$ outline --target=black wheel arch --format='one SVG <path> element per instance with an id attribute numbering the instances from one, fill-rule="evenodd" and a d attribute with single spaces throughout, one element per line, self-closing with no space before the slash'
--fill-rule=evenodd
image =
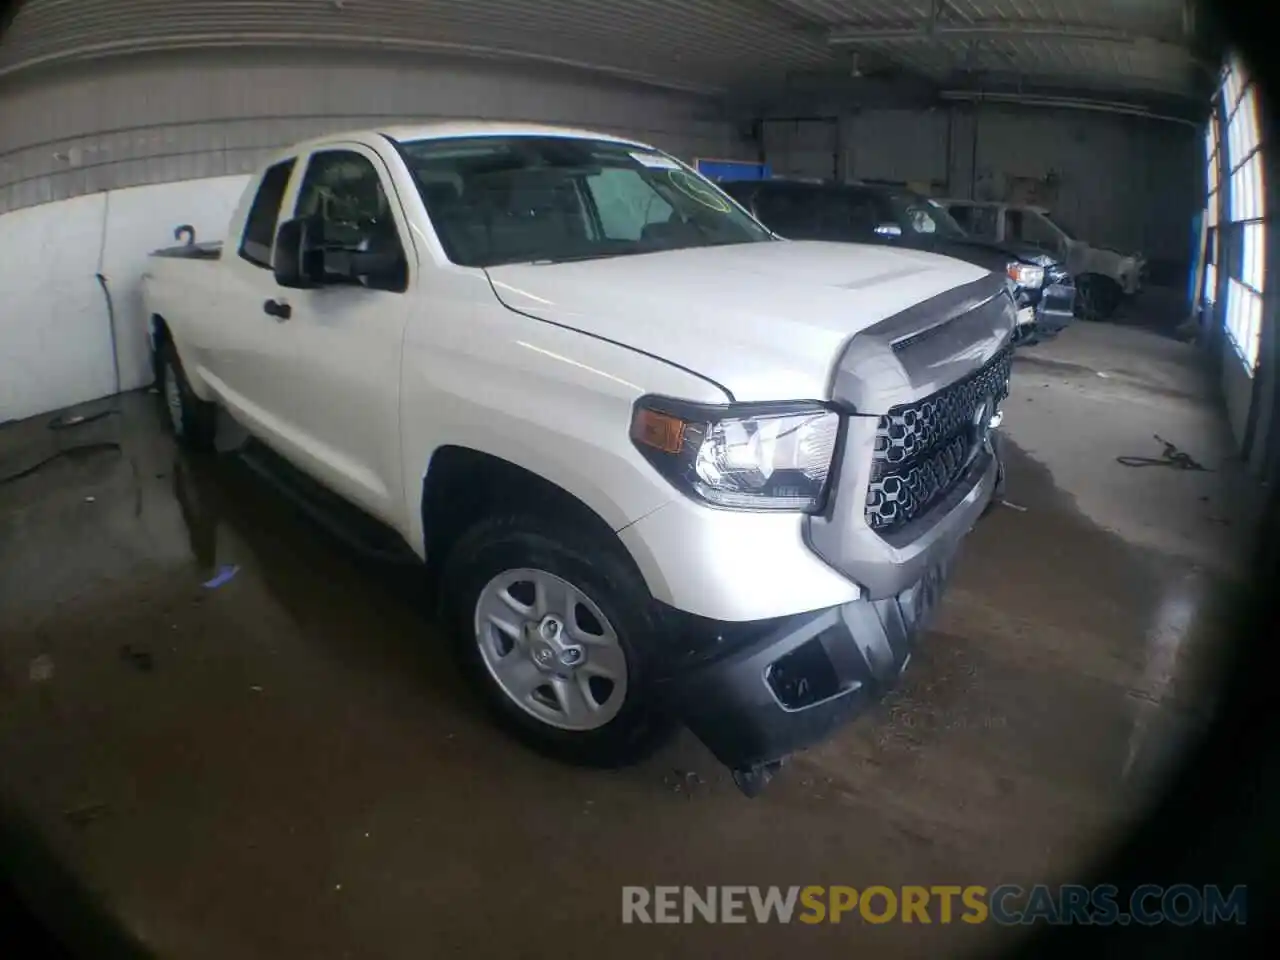
<path id="1" fill-rule="evenodd" d="M 443 561 L 449 550 L 463 533 L 482 518 L 516 506 L 587 535 L 626 563 L 644 583 L 639 567 L 614 530 L 597 512 L 576 496 L 557 484 L 526 468 L 496 455 L 461 445 L 445 445 L 433 452 L 423 483 L 420 508 L 424 540 L 423 546 L 427 564 L 434 566 Z"/>

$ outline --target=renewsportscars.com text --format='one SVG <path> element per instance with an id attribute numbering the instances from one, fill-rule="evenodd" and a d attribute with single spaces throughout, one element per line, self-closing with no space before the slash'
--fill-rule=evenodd
<path id="1" fill-rule="evenodd" d="M 711 887 L 669 886 L 626 886 L 622 888 L 622 923 L 863 923 L 950 923 L 1015 925 L 1019 924 L 1142 925 L 1245 924 L 1247 893 L 1245 886 L 1141 885 L 1124 896 L 1114 885 L 1037 885 L 1027 888 L 1009 884 L 993 887 L 948 885 L 853 888 L 849 886 L 725 886 Z"/>

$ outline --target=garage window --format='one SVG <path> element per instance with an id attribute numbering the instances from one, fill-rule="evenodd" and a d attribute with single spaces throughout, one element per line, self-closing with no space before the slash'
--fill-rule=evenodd
<path id="1" fill-rule="evenodd" d="M 1205 299 L 1211 303 L 1215 300 L 1220 270 L 1226 274 L 1223 323 L 1228 339 L 1251 376 L 1257 366 L 1261 334 L 1262 302 L 1266 281 L 1267 218 L 1261 139 L 1256 87 L 1239 62 L 1232 62 L 1226 66 L 1217 103 L 1207 131 L 1208 175 L 1208 195 L 1209 255 L 1207 259 Z M 1220 244 L 1222 259 L 1215 255 Z"/>

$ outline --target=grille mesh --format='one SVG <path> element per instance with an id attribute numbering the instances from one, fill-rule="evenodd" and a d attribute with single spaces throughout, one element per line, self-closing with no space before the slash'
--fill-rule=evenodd
<path id="1" fill-rule="evenodd" d="M 1046 268 L 1046 285 L 1055 284 L 1062 286 L 1073 286 L 1073 280 L 1071 275 L 1065 267 L 1060 265 L 1057 265 Z"/>
<path id="2" fill-rule="evenodd" d="M 879 533 L 888 533 L 923 514 L 950 491 L 977 451 L 980 435 L 974 424 L 975 412 L 990 397 L 997 404 L 1007 395 L 1013 348 L 1006 347 L 979 370 L 923 400 L 894 407 L 880 419 L 876 434 L 874 458 L 865 511 L 867 524 Z"/>

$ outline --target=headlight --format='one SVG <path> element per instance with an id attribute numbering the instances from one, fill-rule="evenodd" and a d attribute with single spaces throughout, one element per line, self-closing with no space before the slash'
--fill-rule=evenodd
<path id="1" fill-rule="evenodd" d="M 1038 288 L 1043 285 L 1045 273 L 1043 267 L 1019 262 L 1011 262 L 1006 267 L 1007 275 L 1016 285 L 1026 288 Z"/>
<path id="2" fill-rule="evenodd" d="M 808 402 L 776 404 L 742 404 L 716 408 L 646 396 L 635 407 L 630 434 L 635 445 L 648 461 L 682 492 L 723 508 L 812 512 L 821 508 L 841 421 L 838 413 Z"/>

